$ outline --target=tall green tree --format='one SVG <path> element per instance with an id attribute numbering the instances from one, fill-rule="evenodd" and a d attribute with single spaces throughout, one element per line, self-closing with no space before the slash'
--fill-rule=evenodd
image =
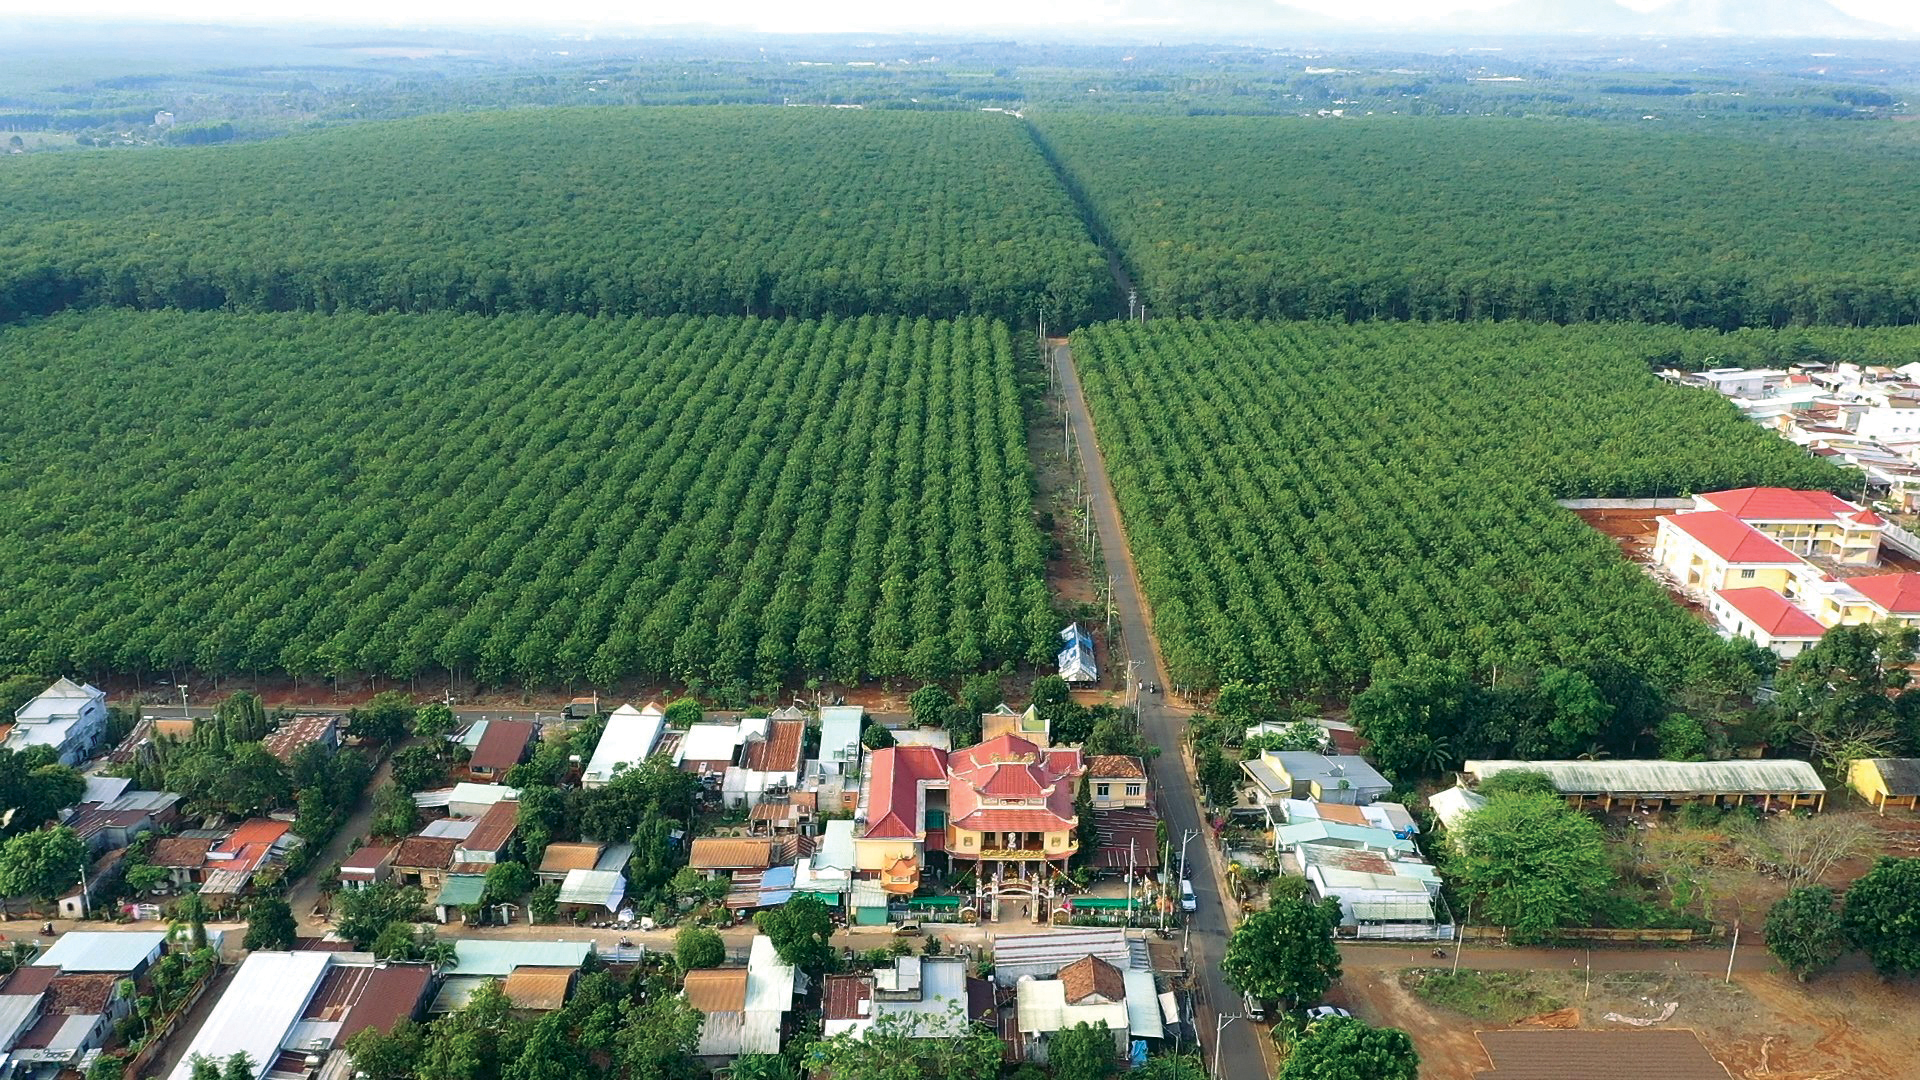
<path id="1" fill-rule="evenodd" d="M 366 1080 L 413 1080 L 418 1061 L 423 1051 L 428 1030 L 411 1020 L 403 1018 L 387 1033 L 374 1026 L 363 1029 L 348 1040 L 347 1048 L 357 1074 L 365 1074 Z"/>
<path id="2" fill-rule="evenodd" d="M 1836 627 L 1799 655 L 1777 677 L 1775 739 L 1800 747 L 1832 771 L 1843 772 L 1848 761 L 1863 757 L 1899 755 L 1920 750 L 1914 725 L 1920 716 L 1920 690 L 1913 689 L 1909 667 L 1914 663 L 1920 632 L 1912 628 L 1862 625 Z"/>
<path id="3" fill-rule="evenodd" d="M 1882 857 L 1868 873 L 1855 881 L 1845 895 L 1843 919 L 1847 935 L 1854 947 L 1866 953 L 1879 973 L 1888 976 L 1920 972 L 1920 858 Z"/>
<path id="4" fill-rule="evenodd" d="M 297 926 L 288 901 L 280 896 L 262 895 L 255 898 L 249 906 L 247 921 L 248 925 L 244 946 L 247 950 L 284 950 L 293 948 L 297 934 Z"/>
<path id="5" fill-rule="evenodd" d="M 836 955 L 830 941 L 834 926 L 829 909 L 817 898 L 808 894 L 797 894 L 784 905 L 755 914 L 755 926 L 771 940 L 782 962 L 815 976 L 830 969 Z"/>
<path id="6" fill-rule="evenodd" d="M 813 1072 L 873 1080 L 998 1080 L 1004 1044 L 984 1023 L 957 1024 L 955 1014 L 938 1020 L 938 1031 L 959 1033 L 934 1036 L 929 1022 L 898 1014 L 889 1014 L 879 1018 L 863 1035 L 847 1032 L 818 1041 L 809 1048 L 806 1063 Z"/>
<path id="7" fill-rule="evenodd" d="M 1598 900 L 1614 887 L 1615 879 L 1599 826 L 1589 817 L 1568 807 L 1558 796 L 1539 794 L 1499 794 L 1464 819 L 1454 831 L 1456 850 L 1444 865 L 1455 887 L 1474 904 L 1476 921 L 1507 927 L 1512 941 L 1529 942 L 1547 939 L 1560 927 L 1585 925 Z"/>
<path id="8" fill-rule="evenodd" d="M 1394 1028 L 1377 1028 L 1351 1017 L 1330 1017 L 1313 1022 L 1295 1042 L 1277 1080 L 1419 1080 L 1419 1056 L 1408 1033 Z"/>
<path id="9" fill-rule="evenodd" d="M 336 898 L 340 910 L 335 923 L 337 932 L 359 949 L 367 949 L 389 925 L 396 922 L 411 923 L 417 918 L 424 903 L 424 896 L 418 888 L 387 883 L 381 883 L 361 889 L 345 890 Z"/>
<path id="10" fill-rule="evenodd" d="M 362 740 L 389 743 L 406 738 L 411 731 L 417 709 L 407 695 L 399 691 L 387 691 L 376 695 L 366 703 L 349 711 L 347 729 L 349 735 Z"/>
<path id="11" fill-rule="evenodd" d="M 1770 952 L 1802 982 L 1833 964 L 1846 950 L 1846 930 L 1832 890 L 1824 886 L 1813 885 L 1794 888 L 1772 906 L 1765 922 L 1765 939 Z"/>
<path id="12" fill-rule="evenodd" d="M 1113 1033 L 1104 1022 L 1090 1025 L 1084 1021 L 1055 1033 L 1048 1043 L 1048 1060 L 1054 1080 L 1106 1080 L 1118 1070 L 1119 1064 Z"/>
<path id="13" fill-rule="evenodd" d="M 689 1080 L 704 1074 L 692 1055 L 697 1047 L 705 1017 L 681 996 L 668 992 L 650 993 L 643 1002 L 628 1002 L 613 1056 L 629 1080 Z"/>
<path id="14" fill-rule="evenodd" d="M 717 932 L 703 927 L 688 925 L 677 931 L 675 938 L 675 961 L 682 972 L 706 968 L 717 968 L 724 964 L 726 956 L 725 942 Z"/>
<path id="15" fill-rule="evenodd" d="M 0 843 L 0 896 L 30 896 L 51 904 L 68 888 L 78 883 L 87 858 L 86 848 L 73 829 L 63 825 L 13 836 Z"/>
<path id="16" fill-rule="evenodd" d="M 1234 930 L 1220 967 L 1228 982 L 1258 1000 L 1279 1002 L 1289 1009 L 1320 1000 L 1341 972 L 1340 956 L 1333 936 L 1341 918 L 1338 900 L 1328 899 L 1315 904 L 1302 898 L 1275 898 L 1267 910 L 1251 915 Z"/>

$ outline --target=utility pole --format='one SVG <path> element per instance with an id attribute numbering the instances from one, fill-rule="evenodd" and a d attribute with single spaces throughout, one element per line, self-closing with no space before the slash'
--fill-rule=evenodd
<path id="1" fill-rule="evenodd" d="M 1137 684 L 1134 674 L 1134 669 L 1140 662 L 1135 659 L 1128 659 L 1127 664 L 1127 669 L 1125 689 L 1125 699 L 1130 707 L 1137 708 L 1138 698 L 1136 688 Z"/>
<path id="2" fill-rule="evenodd" d="M 1471 917 L 1471 898 L 1467 907 L 1466 918 L 1461 925 L 1459 939 L 1456 944 L 1453 968 L 1453 973 L 1457 975 L 1459 968 L 1460 954 L 1463 950 L 1466 939 L 1466 929 Z"/>
<path id="3" fill-rule="evenodd" d="M 1212 1075 L 1216 1078 L 1220 1077 L 1219 1066 L 1221 1035 L 1225 1026 L 1233 1021 L 1245 1019 L 1243 1015 L 1219 1013 L 1216 1017 L 1216 1038 L 1213 1055 Z"/>
<path id="4" fill-rule="evenodd" d="M 1200 830 L 1184 830 L 1181 846 L 1179 880 L 1183 883 L 1180 887 L 1184 897 L 1184 884 L 1187 880 L 1186 849 L 1188 843 L 1200 835 Z M 1188 913 L 1183 912 L 1183 958 L 1190 955 L 1190 940 L 1193 919 L 1186 917 Z"/>
<path id="5" fill-rule="evenodd" d="M 180 691 L 182 703 L 182 718 L 186 719 L 188 715 L 188 688 L 183 682 L 178 688 Z"/>
<path id="6" fill-rule="evenodd" d="M 1130 288 L 1128 294 L 1128 318 L 1131 322 L 1136 316 L 1137 306 L 1137 290 Z"/>
<path id="7" fill-rule="evenodd" d="M 1725 982 L 1730 983 L 1734 965 L 1740 931 L 1740 924 L 1737 919 L 1731 939 L 1729 958 Z"/>

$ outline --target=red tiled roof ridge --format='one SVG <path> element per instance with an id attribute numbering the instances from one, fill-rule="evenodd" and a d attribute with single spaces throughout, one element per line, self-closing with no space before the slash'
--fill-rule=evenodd
<path id="1" fill-rule="evenodd" d="M 1762 587 L 1720 590 L 1718 594 L 1724 601 L 1772 637 L 1818 637 L 1823 635 L 1826 628 L 1779 593 Z"/>
<path id="2" fill-rule="evenodd" d="M 1803 565 L 1804 561 L 1774 540 L 1727 511 L 1698 511 L 1678 513 L 1664 519 L 1729 563 L 1776 565 Z"/>

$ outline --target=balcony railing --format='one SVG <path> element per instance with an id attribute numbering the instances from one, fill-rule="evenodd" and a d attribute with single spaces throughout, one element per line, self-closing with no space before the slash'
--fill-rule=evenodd
<path id="1" fill-rule="evenodd" d="M 1008 861 L 1027 860 L 1039 860 L 1069 857 L 1079 849 L 1077 841 L 1071 841 L 1063 847 L 1051 850 L 1039 848 L 984 848 L 979 853 L 978 858 Z M 951 853 L 964 857 L 971 853 L 963 851 Z"/>

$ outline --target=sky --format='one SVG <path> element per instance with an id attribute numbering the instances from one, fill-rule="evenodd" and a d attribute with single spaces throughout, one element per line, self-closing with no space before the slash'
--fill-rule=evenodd
<path id="1" fill-rule="evenodd" d="M 1153 20 L 1114 18 L 1123 8 L 1134 12 L 1144 6 L 1113 0 L 965 0 L 935 17 L 927 6 L 907 0 L 550 0 L 534 4 L 521 0 L 274 0 L 268 5 L 255 0 L 65 0 L 54 6 L 43 0 L 0 0 L 0 16 L 162 18 L 257 23 L 266 19 L 320 20 L 345 24 L 401 25 L 646 26 L 696 22 L 769 32 L 820 32 L 954 29 L 1019 26 L 1052 29 L 1094 24 L 1114 31 L 1130 24 L 1149 31 Z M 1385 29 L 1397 20 L 1498 7 L 1512 0 L 1360 0 L 1369 24 Z M 1846 13 L 1909 31 L 1920 31 L 1920 3 L 1915 0 L 1829 0 Z M 1291 7 L 1336 17 L 1353 15 L 1354 0 L 1292 0 Z M 1660 7 L 1665 0 L 1621 0 L 1628 6 L 1644 10 Z"/>

